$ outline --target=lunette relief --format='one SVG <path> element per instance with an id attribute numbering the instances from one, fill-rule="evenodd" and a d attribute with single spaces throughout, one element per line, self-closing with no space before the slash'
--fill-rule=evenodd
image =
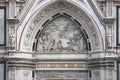
<path id="1" fill-rule="evenodd" d="M 87 50 L 87 44 L 86 40 L 87 41 L 84 36 L 85 35 L 80 34 L 82 33 L 78 26 L 74 25 L 76 24 L 74 23 L 70 20 L 64 17 L 59 17 L 57 18 L 47 25 L 46 27 L 40 35 L 37 46 L 37 51 L 44 52 L 77 52 L 81 51 L 82 52 L 86 52 Z"/>

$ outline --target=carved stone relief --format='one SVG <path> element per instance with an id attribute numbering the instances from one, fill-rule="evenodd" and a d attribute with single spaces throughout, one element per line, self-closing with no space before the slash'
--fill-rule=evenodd
<path id="1" fill-rule="evenodd" d="M 25 80 L 29 80 L 31 78 L 28 76 L 32 76 L 30 74 L 30 71 L 24 71 L 23 74 L 23 79 Z"/>
<path id="2" fill-rule="evenodd" d="M 113 80 L 114 76 L 113 78 L 113 70 L 114 69 L 110 68 L 108 70 L 108 75 L 107 79 L 109 80 Z"/>
<path id="3" fill-rule="evenodd" d="M 84 22 L 87 26 L 91 33 L 90 35 L 92 35 L 92 36 L 91 40 L 92 38 L 93 50 L 99 49 L 98 48 L 100 47 L 99 44 L 100 46 L 99 42 L 99 38 L 96 30 L 92 22 L 83 11 L 65 2 L 63 3 L 64 2 L 60 2 L 56 3 L 52 4 L 54 5 L 49 6 L 38 14 L 34 19 L 33 22 L 31 22 L 30 26 L 27 31 L 26 35 L 24 39 L 24 47 L 25 45 L 24 49 L 28 48 L 29 51 L 31 44 L 32 35 L 33 35 L 35 34 L 31 34 L 36 28 L 36 26 L 44 17 L 50 13 L 52 13 L 54 11 L 60 11 L 58 12 L 63 11 L 71 11 L 71 13 L 73 13 L 77 15 L 78 15 L 79 19 L 83 19 L 81 20 L 84 21 Z M 59 43 L 60 44 L 62 42 L 64 42 L 60 40 Z M 73 44 L 68 44 L 71 45 Z M 54 43 L 54 40 L 53 41 Z"/>
<path id="4" fill-rule="evenodd" d="M 99 8 L 105 17 L 106 13 L 106 3 L 107 2 L 98 0 L 96 1 Z"/>
<path id="5" fill-rule="evenodd" d="M 14 50 L 15 48 L 15 26 L 11 26 L 10 29 L 11 27 L 10 38 L 10 50 Z"/>
<path id="6" fill-rule="evenodd" d="M 15 80 L 15 70 L 11 69 L 9 72 L 9 76 L 10 80 Z"/>
<path id="7" fill-rule="evenodd" d="M 87 44 L 87 43 L 85 39 L 82 34 L 79 33 L 82 33 L 79 28 L 79 27 L 75 25 L 72 21 L 66 18 L 61 16 L 62 17 L 59 17 L 51 22 L 51 23 L 48 24 L 41 34 L 39 38 L 38 44 L 37 51 L 46 52 L 81 52 L 79 51 L 84 52 L 88 50 L 86 48 Z"/>
<path id="8" fill-rule="evenodd" d="M 88 80 L 88 73 L 84 73 L 84 72 L 79 73 L 75 72 L 77 73 L 73 72 L 65 72 L 67 73 L 63 72 L 64 73 L 59 72 L 55 71 L 57 72 L 47 72 L 45 73 L 41 72 L 37 72 L 36 75 L 36 80 L 57 80 L 55 79 L 60 80 L 65 80 L 63 79 L 68 80 Z"/>
<path id="9" fill-rule="evenodd" d="M 101 75 L 99 70 L 95 71 L 93 73 L 93 80 L 101 80 Z"/>

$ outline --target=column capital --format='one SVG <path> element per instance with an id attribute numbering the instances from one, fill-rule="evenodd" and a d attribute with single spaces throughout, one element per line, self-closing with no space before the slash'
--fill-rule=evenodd
<path id="1" fill-rule="evenodd" d="M 103 19 L 104 23 L 107 24 L 114 24 L 112 23 L 116 20 L 115 19 L 114 17 L 106 17 L 104 18 Z"/>
<path id="2" fill-rule="evenodd" d="M 12 18 L 7 18 L 8 23 L 13 24 L 18 24 L 19 23 L 19 19 L 18 18 L 14 18 L 10 17 Z"/>

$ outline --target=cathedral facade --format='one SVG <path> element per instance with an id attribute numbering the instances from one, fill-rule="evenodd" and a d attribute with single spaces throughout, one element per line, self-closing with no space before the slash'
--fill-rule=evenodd
<path id="1" fill-rule="evenodd" d="M 120 52 L 120 0 L 0 0 L 0 70 L 1 74 L 0 76 L 0 80 L 120 80 L 120 56 L 119 58 Z"/>

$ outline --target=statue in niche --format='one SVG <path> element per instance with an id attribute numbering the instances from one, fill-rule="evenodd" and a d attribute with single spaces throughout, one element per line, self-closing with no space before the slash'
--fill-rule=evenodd
<path id="1" fill-rule="evenodd" d="M 10 48 L 11 50 L 15 49 L 15 35 L 10 35 Z"/>
<path id="2" fill-rule="evenodd" d="M 81 33 L 73 22 L 68 19 L 63 17 L 58 17 L 60 18 L 57 18 L 51 22 L 51 23 L 47 25 L 43 32 L 41 34 L 39 38 L 37 50 L 43 52 L 74 52 L 87 51 L 86 48 L 86 43 L 83 37 L 80 33 Z"/>

